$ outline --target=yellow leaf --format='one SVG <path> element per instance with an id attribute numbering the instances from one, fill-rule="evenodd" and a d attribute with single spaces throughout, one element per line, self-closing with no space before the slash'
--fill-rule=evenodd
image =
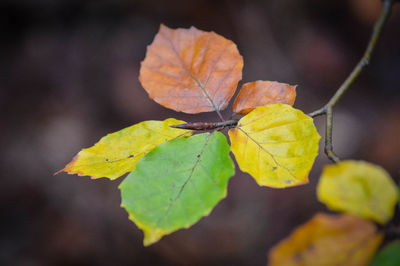
<path id="1" fill-rule="evenodd" d="M 331 210 L 342 211 L 365 218 L 371 219 L 381 224 L 385 223 L 393 217 L 395 207 L 398 197 L 398 191 L 395 184 L 387 172 L 382 168 L 373 164 L 361 161 L 344 161 L 334 165 L 326 166 L 324 169 L 317 188 L 317 193 L 319 200 L 327 205 Z"/>
<path id="2" fill-rule="evenodd" d="M 145 121 L 106 136 L 93 146 L 89 148 L 81 150 L 65 168 L 56 173 L 65 172 L 69 174 L 77 174 L 80 176 L 88 175 L 94 178 L 106 177 L 113 180 L 132 170 L 136 167 L 136 163 L 146 154 L 161 143 L 180 137 L 186 137 L 191 135 L 191 131 L 179 129 L 171 128 L 170 125 L 182 124 L 186 122 L 170 118 L 163 121 Z"/>
<path id="3" fill-rule="evenodd" d="M 286 104 L 273 104 L 256 108 L 247 115 L 240 119 L 236 128 L 229 130 L 229 134 L 231 142 L 232 150 L 241 170 L 247 172 L 253 176 L 259 185 L 280 188 L 294 186 L 308 183 L 308 174 L 318 153 L 318 144 L 320 137 L 316 130 L 312 118 Z"/>
<path id="4" fill-rule="evenodd" d="M 303 265 L 312 266 L 328 266 L 367 265 L 371 259 L 383 238 L 383 234 L 377 232 L 376 226 L 372 222 L 354 216 L 346 215 L 334 215 L 318 214 L 305 224 L 299 227 L 287 238 L 283 240 L 276 246 L 270 250 L 268 266 L 282 265 L 287 266 Z"/>

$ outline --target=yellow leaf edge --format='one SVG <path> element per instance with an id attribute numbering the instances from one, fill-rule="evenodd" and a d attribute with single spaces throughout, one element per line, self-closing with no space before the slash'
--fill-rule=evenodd
<path id="1" fill-rule="evenodd" d="M 197 222 L 193 223 L 188 223 L 184 225 L 180 228 L 179 229 L 165 230 L 161 229 L 161 228 L 149 226 L 144 223 L 140 222 L 135 216 L 133 213 L 128 212 L 127 208 L 126 207 L 122 202 L 120 206 L 121 207 L 126 210 L 129 216 L 128 218 L 141 230 L 142 230 L 144 234 L 143 245 L 146 247 L 156 243 L 160 240 L 165 236 L 182 229 L 187 229 L 197 223 L 202 219 L 210 215 L 210 214 L 215 208 L 215 207 L 205 211 L 202 213 L 200 218 Z M 224 188 L 224 194 L 219 201 L 220 202 L 227 197 L 227 188 Z M 120 187 L 121 185 L 120 184 L 119 189 L 121 189 Z"/>

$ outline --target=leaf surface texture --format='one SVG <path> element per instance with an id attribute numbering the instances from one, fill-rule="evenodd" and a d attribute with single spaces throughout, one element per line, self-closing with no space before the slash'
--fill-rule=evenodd
<path id="1" fill-rule="evenodd" d="M 229 134 L 233 153 L 241 170 L 247 172 L 253 176 L 259 185 L 280 188 L 294 186 L 308 183 L 308 174 L 313 164 L 318 152 L 318 145 L 320 137 L 316 130 L 312 119 L 300 111 L 285 104 L 273 104 L 256 108 L 247 115 L 240 119 L 236 128 L 229 130 Z"/>
<path id="2" fill-rule="evenodd" d="M 209 214 L 218 202 L 227 195 L 227 183 L 230 177 L 234 175 L 234 165 L 229 155 L 229 146 L 224 135 L 219 132 L 211 134 L 206 133 L 197 135 L 184 139 L 176 139 L 160 145 L 142 159 L 137 166 L 120 185 L 123 206 L 129 214 L 129 218 L 144 232 L 144 245 L 149 245 L 156 242 L 162 237 L 179 229 L 189 227 L 195 223 L 202 217 Z"/>
<path id="3" fill-rule="evenodd" d="M 293 105 L 296 97 L 296 86 L 292 86 L 288 84 L 271 81 L 263 81 L 258 81 L 250 82 L 244 84 L 235 100 L 233 107 L 233 111 L 238 114 L 247 114 L 255 108 L 265 105 L 270 104 L 282 103 L 283 104 Z"/>
<path id="4" fill-rule="evenodd" d="M 387 172 L 382 168 L 376 165 L 362 161 L 353 161 L 343 161 L 337 164 L 326 166 L 323 171 L 317 187 L 317 193 L 319 200 L 327 205 L 331 209 L 337 211 L 341 211 L 376 221 L 381 224 L 385 223 L 393 217 L 394 211 L 398 198 L 398 191 L 397 187 Z"/>
<path id="5" fill-rule="evenodd" d="M 173 110 L 188 113 L 197 113 L 224 110 L 234 93 L 237 85 L 242 77 L 243 60 L 235 44 L 231 41 L 213 32 L 205 32 L 192 27 L 188 29 L 170 29 L 162 24 L 153 42 L 147 49 L 146 57 L 141 65 L 139 79 L 142 85 L 152 99 L 164 106 Z"/>
<path id="6" fill-rule="evenodd" d="M 81 176 L 87 175 L 95 178 L 106 177 L 110 179 L 115 179 L 132 170 L 136 167 L 136 163 L 147 153 L 160 144 L 175 138 L 191 136 L 192 132 L 190 130 L 186 130 L 171 128 L 170 125 L 182 124 L 186 122 L 170 118 L 163 121 L 144 121 L 119 131 L 109 134 L 101 139 L 92 147 L 81 150 L 66 167 L 57 173 L 65 171 L 70 174 L 77 174 Z"/>
<path id="7" fill-rule="evenodd" d="M 299 226 L 289 237 L 283 240 L 276 246 L 270 250 L 269 259 L 269 266 L 276 266 L 280 265 L 290 266 L 304 265 L 311 266 L 330 266 L 367 265 L 382 241 L 383 235 L 378 232 L 376 227 L 372 222 L 354 216 L 346 215 L 335 215 L 317 214 L 309 221 L 303 225 Z"/>

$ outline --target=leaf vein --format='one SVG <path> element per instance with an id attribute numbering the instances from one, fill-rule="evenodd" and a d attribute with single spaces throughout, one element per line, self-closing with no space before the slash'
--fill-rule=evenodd
<path id="1" fill-rule="evenodd" d="M 187 184 L 191 179 L 194 172 L 200 161 L 202 155 L 204 151 L 207 146 L 209 141 L 211 138 L 212 134 L 209 134 L 207 137 L 206 142 L 202 148 L 194 165 L 190 172 L 189 176 L 183 184 L 180 189 L 177 195 L 172 202 L 169 203 L 167 210 L 164 215 L 160 217 L 158 221 L 156 222 L 156 226 L 158 226 L 162 219 L 164 219 L 169 213 L 172 207 L 175 203 L 180 197 L 183 191 Z"/>

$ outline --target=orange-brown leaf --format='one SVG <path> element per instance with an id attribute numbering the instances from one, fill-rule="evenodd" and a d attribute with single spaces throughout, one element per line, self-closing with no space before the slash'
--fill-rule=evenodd
<path id="1" fill-rule="evenodd" d="M 242 77 L 243 60 L 235 44 L 231 41 L 213 32 L 205 32 L 192 27 L 188 29 L 170 29 L 162 24 L 152 44 L 148 46 L 146 56 L 141 65 L 139 80 L 152 99 L 164 106 L 171 109 L 187 113 L 195 113 L 224 110 L 234 93 L 237 85 Z"/>
<path id="2" fill-rule="evenodd" d="M 248 113 L 257 107 L 269 104 L 281 103 L 291 105 L 293 105 L 295 100 L 296 94 L 296 89 L 297 85 L 292 86 L 288 84 L 271 81 L 263 81 L 259 80 L 261 81 L 257 81 L 246 83 L 243 85 L 235 101 L 233 106 L 233 110 L 235 113 L 244 115 Z"/>
<path id="3" fill-rule="evenodd" d="M 354 216 L 346 215 L 334 215 L 318 214 L 305 224 L 299 227 L 287 238 L 283 240 L 269 252 L 269 266 L 282 265 L 288 266 L 297 265 L 311 265 L 309 266 L 333 265 L 337 266 L 342 265 L 367 265 L 382 241 L 383 235 L 377 232 L 376 226 L 372 222 Z"/>

